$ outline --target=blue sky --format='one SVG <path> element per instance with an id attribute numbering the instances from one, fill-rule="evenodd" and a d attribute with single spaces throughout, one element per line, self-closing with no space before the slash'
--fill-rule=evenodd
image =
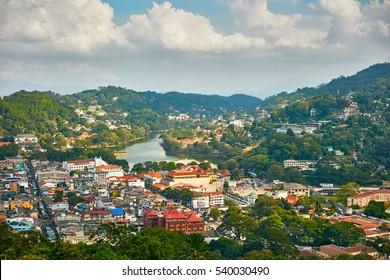
<path id="1" fill-rule="evenodd" d="M 390 0 L 208 0 L 189 1 L 185 0 L 159 1 L 133 0 L 17 0 L 19 1 L 0 1 L 0 95 L 8 94 L 20 89 L 53 90 L 63 94 L 106 85 L 121 86 L 141 91 L 154 90 L 159 92 L 176 91 L 228 95 L 239 92 L 264 97 L 283 91 L 292 91 L 299 87 L 319 85 L 341 75 L 350 75 L 373 64 L 390 61 Z"/>

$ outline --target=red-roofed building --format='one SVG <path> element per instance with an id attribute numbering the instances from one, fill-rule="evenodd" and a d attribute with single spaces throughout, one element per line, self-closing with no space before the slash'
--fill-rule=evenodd
<path id="1" fill-rule="evenodd" d="M 184 214 L 175 209 L 171 207 L 164 211 L 162 215 L 159 215 L 156 211 L 152 209 L 145 212 L 144 217 L 144 228 L 150 228 L 148 227 L 157 228 L 164 228 L 170 231 L 195 232 L 204 231 L 204 223 L 202 219 L 198 217 L 192 212 Z"/>
<path id="2" fill-rule="evenodd" d="M 368 205 L 371 200 L 388 203 L 390 203 L 390 190 L 380 189 L 380 190 L 364 192 L 347 198 L 347 206 L 359 205 L 360 207 L 364 207 Z"/>
<path id="3" fill-rule="evenodd" d="M 145 186 L 144 182 L 139 178 L 131 175 L 127 175 L 119 177 L 118 178 L 120 181 L 125 183 L 127 187 L 140 187 L 144 188 Z"/>
<path id="4" fill-rule="evenodd" d="M 168 188 L 169 188 L 169 187 L 160 183 L 159 183 L 152 184 L 154 185 L 152 186 L 158 190 L 162 191 Z"/>
<path id="5" fill-rule="evenodd" d="M 297 203 L 298 199 L 298 197 L 292 195 L 288 195 L 285 200 L 289 203 L 293 205 L 295 205 Z"/>
<path id="6" fill-rule="evenodd" d="M 220 178 L 222 178 L 230 180 L 231 176 L 231 174 L 229 170 L 218 170 L 217 173 Z"/>
<path id="7" fill-rule="evenodd" d="M 92 169 L 94 170 L 96 166 L 108 165 L 107 164 L 107 163 L 100 158 L 95 158 L 93 159 L 73 160 L 68 161 L 64 161 L 62 165 L 63 165 L 63 169 L 70 171 L 78 170 L 79 171 L 84 171 L 85 169 L 90 170 L 88 169 Z"/>
<path id="8" fill-rule="evenodd" d="M 152 184 L 159 183 L 160 183 L 160 182 L 163 177 L 161 174 L 162 173 L 156 172 L 149 172 L 146 174 L 144 174 L 144 179 L 147 179 L 152 180 Z"/>
<path id="9" fill-rule="evenodd" d="M 9 145 L 12 143 L 10 142 L 0 142 L 0 147 Z"/>

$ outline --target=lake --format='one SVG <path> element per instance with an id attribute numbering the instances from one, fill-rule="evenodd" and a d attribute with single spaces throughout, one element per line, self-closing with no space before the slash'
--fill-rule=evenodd
<path id="1" fill-rule="evenodd" d="M 178 160 L 178 157 L 165 155 L 166 154 L 163 148 L 160 144 L 163 141 L 158 138 L 161 135 L 157 134 L 149 134 L 144 140 L 139 140 L 119 152 L 125 152 L 128 154 L 118 154 L 116 159 L 124 159 L 128 161 L 130 170 L 131 170 L 134 164 L 138 163 L 142 163 L 148 161 L 174 161 Z"/>

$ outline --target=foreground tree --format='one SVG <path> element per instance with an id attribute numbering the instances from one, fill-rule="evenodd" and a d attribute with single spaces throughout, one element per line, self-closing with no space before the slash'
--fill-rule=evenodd
<path id="1" fill-rule="evenodd" d="M 225 235 L 229 235 L 229 234 L 233 235 L 234 239 L 239 241 L 243 237 L 255 229 L 258 225 L 256 221 L 246 215 L 238 213 L 233 213 L 216 229 L 220 232 Z"/>

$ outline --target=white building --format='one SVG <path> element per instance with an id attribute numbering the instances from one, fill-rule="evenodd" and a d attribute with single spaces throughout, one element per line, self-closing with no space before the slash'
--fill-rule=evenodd
<path id="1" fill-rule="evenodd" d="M 161 182 L 161 180 L 163 177 L 160 172 L 149 172 L 145 174 L 144 177 L 145 181 L 147 179 L 152 180 L 152 184 L 159 183 Z"/>
<path id="2" fill-rule="evenodd" d="M 205 193 L 209 195 L 209 199 L 210 207 L 217 206 L 223 206 L 224 204 L 224 198 L 222 194 L 222 192 L 214 192 L 210 193 Z"/>
<path id="3" fill-rule="evenodd" d="M 54 202 L 50 204 L 50 209 L 54 211 L 68 211 L 69 209 L 69 203 L 65 202 Z"/>
<path id="4" fill-rule="evenodd" d="M 68 171 L 81 171 L 93 169 L 91 170 L 95 171 L 96 166 L 100 166 L 107 165 L 107 163 L 100 157 L 101 158 L 88 159 L 80 160 L 76 160 L 64 161 L 63 164 L 63 169 L 67 170 Z"/>
<path id="5" fill-rule="evenodd" d="M 192 208 L 195 209 L 205 209 L 210 207 L 209 196 L 205 194 L 198 194 L 194 196 L 192 200 Z"/>
<path id="6" fill-rule="evenodd" d="M 96 166 L 95 169 L 94 180 L 100 185 L 106 185 L 107 183 L 107 179 L 111 177 L 120 177 L 124 175 L 124 172 L 121 166 L 115 165 L 104 165 L 100 166 Z"/>
<path id="7" fill-rule="evenodd" d="M 292 167 L 297 168 L 301 170 L 314 170 L 314 167 L 317 163 L 317 161 L 313 160 L 286 160 L 283 162 L 284 168 L 290 168 Z"/>
<path id="8" fill-rule="evenodd" d="M 14 140 L 14 143 L 17 144 L 33 143 L 35 144 L 38 143 L 38 138 L 33 134 L 17 134 Z"/>

